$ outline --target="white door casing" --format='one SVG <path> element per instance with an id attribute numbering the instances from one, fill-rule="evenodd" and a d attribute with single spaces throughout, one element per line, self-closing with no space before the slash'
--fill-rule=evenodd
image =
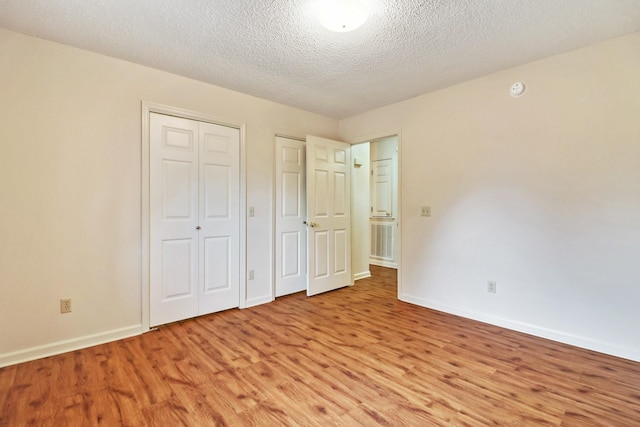
<path id="1" fill-rule="evenodd" d="M 308 249 L 307 254 L 308 265 L 307 295 L 314 295 L 352 284 L 351 269 L 350 226 L 351 187 L 350 180 L 350 144 L 312 136 L 307 136 L 306 156 L 307 220 Z"/>
<path id="2" fill-rule="evenodd" d="M 278 297 L 305 290 L 307 269 L 306 248 L 307 239 L 305 226 L 306 210 L 305 142 L 299 140 L 277 136 L 275 152 L 276 162 L 275 168 L 276 172 L 275 181 L 276 195 L 275 222 L 275 296 Z"/>
<path id="3" fill-rule="evenodd" d="M 149 124 L 149 226 L 149 277 L 150 325 L 153 326 L 239 306 L 239 133 L 237 129 L 159 114 L 151 113 Z"/>

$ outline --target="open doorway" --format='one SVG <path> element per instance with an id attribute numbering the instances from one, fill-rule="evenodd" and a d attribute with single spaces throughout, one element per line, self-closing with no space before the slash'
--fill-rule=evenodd
<path id="1" fill-rule="evenodd" d="M 382 271 L 369 265 L 393 269 L 394 276 L 399 266 L 400 252 L 398 135 L 392 135 L 349 146 L 348 154 L 351 186 L 350 258 L 352 283 L 371 276 L 373 271 Z M 304 139 L 276 136 L 275 141 L 274 248 L 275 252 L 274 297 L 278 297 L 304 290 L 308 273 L 307 262 L 307 232 L 304 226 L 307 215 L 304 201 L 307 195 L 305 183 L 305 152 L 307 143 Z"/>
<path id="2" fill-rule="evenodd" d="M 399 206 L 399 184 L 398 139 L 395 135 L 375 139 L 352 146 L 353 169 L 352 178 L 352 264 L 354 281 L 371 276 L 374 271 L 380 272 L 380 268 L 370 268 L 373 266 L 398 269 L 400 259 Z"/>

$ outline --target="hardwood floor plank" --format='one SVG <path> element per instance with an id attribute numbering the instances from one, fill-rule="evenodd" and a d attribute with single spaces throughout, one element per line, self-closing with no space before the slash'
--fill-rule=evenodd
<path id="1" fill-rule="evenodd" d="M 363 404 L 351 410 L 344 418 L 345 421 L 344 425 L 351 426 L 364 426 L 373 425 L 389 427 L 395 426 L 391 418 L 385 413 L 377 408 L 374 408 L 366 404 Z"/>
<path id="2" fill-rule="evenodd" d="M 412 426 L 420 425 L 455 426 L 513 425 L 532 426 L 640 426 L 640 364 L 561 344 L 397 301 L 396 270 L 371 266 L 373 277 L 358 281 L 357 285 L 309 298 L 302 293 L 285 296 L 272 303 L 244 310 L 231 310 L 171 324 L 144 335 L 31 362 L 0 369 L 0 426 L 156 426 L 160 425 L 273 426 L 346 426 L 365 425 Z"/>
<path id="3" fill-rule="evenodd" d="M 243 413 L 239 416 L 239 426 L 272 426 L 295 427 L 299 426 L 322 427 L 321 425 L 311 420 L 305 415 L 299 413 L 296 407 L 290 408 L 283 408 L 281 403 L 277 403 L 270 400 L 266 400 L 255 407 Z"/>
<path id="4" fill-rule="evenodd" d="M 349 409 L 362 403 L 358 397 L 351 394 L 349 390 L 343 384 L 332 381 L 326 372 L 326 369 L 316 369 L 308 370 L 299 358 L 292 358 L 285 354 L 276 354 L 271 357 L 269 362 L 278 365 L 281 375 L 286 375 L 292 382 L 302 384 L 306 387 L 306 391 L 317 396 L 325 402 L 328 402 L 324 406 L 334 407 L 333 411 L 342 414 L 346 413 Z"/>
<path id="5" fill-rule="evenodd" d="M 189 425 L 200 426 L 198 425 L 215 426 L 229 426 L 238 425 L 238 414 L 243 412 L 237 412 L 231 407 L 220 404 L 220 398 L 225 391 L 220 386 L 220 382 L 210 384 L 202 384 L 197 387 L 186 385 L 180 385 L 175 387 L 176 397 L 179 401 L 184 403 L 188 413 Z"/>
<path id="6" fill-rule="evenodd" d="M 153 404 L 142 409 L 142 414 L 147 425 L 152 426 L 184 426 L 197 425 L 189 412 L 189 410 L 179 398 L 174 396 L 167 400 Z"/>
<path id="7" fill-rule="evenodd" d="M 95 412 L 96 407 L 92 395 L 83 393 L 79 393 L 74 395 L 70 395 L 62 399 L 62 405 L 58 407 L 58 408 L 52 419 L 52 425 L 56 425 L 72 427 L 80 427 L 84 424 L 87 425 L 89 420 L 97 420 L 97 415 Z"/>
<path id="8" fill-rule="evenodd" d="M 12 387 L 16 382 L 16 375 L 18 367 L 16 365 L 0 369 L 0 426 L 9 425 L 9 412 L 2 409 L 8 406 L 7 402 L 11 394 Z"/>

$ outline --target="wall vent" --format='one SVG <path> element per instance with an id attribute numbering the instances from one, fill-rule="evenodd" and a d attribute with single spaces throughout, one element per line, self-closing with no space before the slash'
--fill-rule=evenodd
<path id="1" fill-rule="evenodd" d="M 393 223 L 385 223 L 375 222 L 371 224 L 371 248 L 370 257 L 387 261 L 393 261 L 394 258 L 393 253 L 394 244 L 393 243 Z"/>

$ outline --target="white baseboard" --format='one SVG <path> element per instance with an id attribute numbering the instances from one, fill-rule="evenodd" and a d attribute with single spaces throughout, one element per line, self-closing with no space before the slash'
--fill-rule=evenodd
<path id="1" fill-rule="evenodd" d="M 370 258 L 369 263 L 377 266 L 398 269 L 398 264 L 395 262 L 389 261 L 385 261 L 377 259 Z"/>
<path id="2" fill-rule="evenodd" d="M 574 346 L 638 362 L 640 362 L 640 351 L 610 344 L 598 341 L 585 337 L 540 327 L 533 325 L 480 313 L 457 309 L 457 308 L 422 299 L 405 294 L 401 294 L 398 298 L 402 301 L 431 309 L 501 327 L 512 330 Z"/>
<path id="3" fill-rule="evenodd" d="M 243 306 L 241 308 L 243 309 L 272 302 L 275 300 L 272 296 L 264 296 L 266 297 L 256 298 L 251 300 L 247 300 Z"/>
<path id="4" fill-rule="evenodd" d="M 34 360 L 98 345 L 142 334 L 142 326 L 140 324 L 105 332 L 52 343 L 40 346 L 31 347 L 26 349 L 8 353 L 0 354 L 0 368 L 16 364 Z"/>
<path id="5" fill-rule="evenodd" d="M 362 272 L 354 274 L 353 279 L 355 281 L 371 277 L 371 272 L 369 271 L 366 271 Z"/>

